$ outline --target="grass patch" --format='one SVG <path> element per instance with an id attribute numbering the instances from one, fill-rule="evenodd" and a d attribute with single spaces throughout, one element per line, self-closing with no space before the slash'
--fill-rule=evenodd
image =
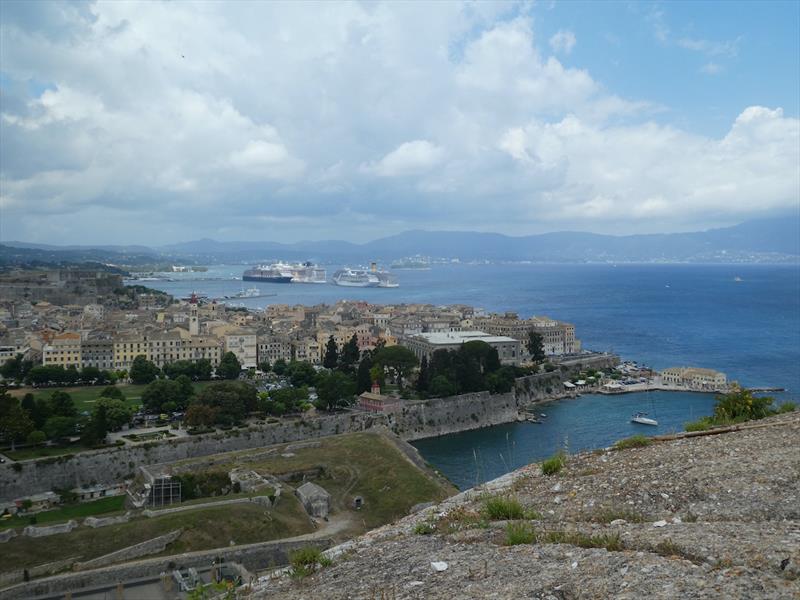
<path id="1" fill-rule="evenodd" d="M 619 533 L 606 533 L 594 535 L 590 535 L 575 531 L 550 531 L 537 535 L 537 542 L 543 543 L 566 544 L 577 546 L 583 548 L 604 548 L 609 551 L 619 551 L 623 550 L 623 544 Z"/>
<path id="2" fill-rule="evenodd" d="M 56 446 L 39 446 L 23 448 L 13 451 L 3 451 L 4 454 L 13 460 L 18 461 L 47 457 L 52 457 L 68 455 L 93 449 L 115 447 L 115 445 L 109 445 L 94 447 L 84 445 L 79 443 Z"/>
<path id="3" fill-rule="evenodd" d="M 0 530 L 15 527 L 23 527 L 29 525 L 32 517 L 36 518 L 36 525 L 42 525 L 63 522 L 73 519 L 78 519 L 91 516 L 106 515 L 124 510 L 125 495 L 107 497 L 94 501 L 65 506 L 59 509 L 24 515 L 17 515 L 8 519 L 0 519 Z"/>
<path id="4" fill-rule="evenodd" d="M 322 556 L 322 551 L 318 548 L 309 546 L 290 553 L 289 557 L 291 569 L 290 576 L 294 578 L 303 578 L 309 576 L 319 568 L 330 566 L 333 562 L 326 557 Z"/>
<path id="5" fill-rule="evenodd" d="M 514 520 L 523 519 L 525 514 L 524 508 L 516 498 L 500 495 L 487 497 L 483 501 L 482 511 L 489 520 Z"/>
<path id="6" fill-rule="evenodd" d="M 566 453 L 563 451 L 559 451 L 554 455 L 541 463 L 541 470 L 544 475 L 549 476 L 560 472 L 565 465 L 567 460 Z"/>
<path id="7" fill-rule="evenodd" d="M 274 509 L 268 510 L 256 504 L 246 504 L 205 508 L 151 518 L 139 518 L 126 523 L 96 529 L 81 527 L 70 532 L 42 538 L 16 537 L 3 545 L 3 560 L 0 564 L 0 572 L 27 568 L 77 555 L 84 561 L 151 539 L 177 529 L 183 529 L 181 536 L 166 548 L 162 555 L 169 555 L 228 546 L 231 541 L 238 545 L 273 540 L 309 533 L 314 531 L 301 504 L 290 494 L 285 494 Z"/>
<path id="8" fill-rule="evenodd" d="M 787 401 L 778 406 L 776 410 L 776 414 L 783 414 L 795 411 L 797 406 L 794 402 L 789 402 Z"/>
<path id="9" fill-rule="evenodd" d="M 615 450 L 623 450 L 631 448 L 637 448 L 649 446 L 653 443 L 652 439 L 641 434 L 639 434 L 617 441 L 613 446 Z"/>
<path id="10" fill-rule="evenodd" d="M 435 523 L 431 521 L 422 521 L 417 523 L 413 530 L 416 535 L 430 535 L 436 532 L 437 528 Z"/>
<path id="11" fill-rule="evenodd" d="M 536 538 L 536 534 L 531 524 L 523 521 L 524 522 L 511 522 L 506 525 L 506 534 L 505 545 L 512 546 L 512 545 L 529 544 L 533 542 Z"/>

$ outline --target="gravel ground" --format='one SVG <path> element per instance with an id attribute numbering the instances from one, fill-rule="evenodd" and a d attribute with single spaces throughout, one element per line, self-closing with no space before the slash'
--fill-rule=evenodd
<path id="1" fill-rule="evenodd" d="M 540 598 L 552 599 L 605 598 L 800 598 L 800 416 L 788 414 L 757 422 L 766 426 L 724 434 L 654 443 L 649 447 L 571 455 L 561 473 L 544 477 L 537 464 L 529 466 L 329 551 L 334 563 L 303 579 L 289 577 L 285 572 L 259 582 L 253 597 L 305 599 Z M 523 522 L 540 536 L 537 542 L 506 546 L 506 522 L 478 522 L 485 495 L 510 495 L 531 511 Z M 566 532 L 573 537 L 566 544 L 541 539 L 546 532 Z M 418 523 L 438 523 L 436 533 L 427 536 L 414 533 Z M 614 540 L 616 544 L 578 542 L 576 534 Z M 436 572 L 431 562 L 446 562 L 446 570 Z"/>

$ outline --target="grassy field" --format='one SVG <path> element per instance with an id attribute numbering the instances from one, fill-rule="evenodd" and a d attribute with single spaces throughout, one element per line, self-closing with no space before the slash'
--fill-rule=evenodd
<path id="1" fill-rule="evenodd" d="M 441 500 L 454 493 L 455 489 L 440 483 L 408 461 L 393 444 L 382 435 L 369 433 L 359 433 L 322 438 L 306 448 L 290 448 L 291 456 L 285 457 L 278 454 L 256 461 L 243 464 L 259 472 L 278 475 L 322 467 L 325 473 L 322 477 L 310 479 L 324 488 L 332 495 L 333 511 L 349 511 L 356 527 L 347 533 L 359 533 L 392 521 L 406 514 L 413 505 L 424 502 Z M 356 512 L 351 505 L 353 496 L 361 496 L 364 500 L 364 507 Z M 227 465 L 221 465 L 219 469 L 232 468 L 238 461 L 233 460 Z"/>
<path id="2" fill-rule="evenodd" d="M 181 536 L 165 550 L 164 555 L 216 548 L 234 543 L 241 544 L 272 540 L 311 532 L 313 528 L 298 501 L 288 493 L 274 509 L 268 510 L 259 505 L 250 504 L 216 507 L 152 518 L 138 518 L 128 523 L 94 529 L 81 527 L 69 533 L 40 538 L 16 537 L 3 545 L 3 559 L 0 563 L 0 572 L 25 568 L 70 557 L 79 557 L 83 561 L 165 534 L 176 529 L 183 529 Z"/>
<path id="3" fill-rule="evenodd" d="M 108 515 L 112 513 L 124 511 L 125 496 L 113 496 L 93 501 L 67 506 L 60 509 L 36 513 L 36 526 L 68 521 L 72 519 L 82 519 L 89 516 Z M 31 515 L 27 516 L 15 516 L 9 519 L 0 519 L 0 529 L 6 529 L 12 527 L 24 527 L 30 524 Z"/>
<path id="4" fill-rule="evenodd" d="M 52 446 L 39 446 L 23 448 L 13 451 L 3 449 L 2 453 L 13 460 L 18 461 L 53 456 L 59 456 L 76 453 L 97 448 L 84 445 L 80 443 L 73 443 L 75 444 Z M 101 447 L 114 447 L 113 445 L 109 445 Z"/>
<path id="5" fill-rule="evenodd" d="M 79 412 L 90 411 L 106 386 L 89 386 L 42 388 L 22 388 L 11 391 L 12 395 L 21 398 L 30 391 L 37 400 L 41 398 L 49 398 L 53 391 L 60 390 L 70 394 Z M 137 409 L 141 406 L 141 395 L 147 385 L 119 384 L 116 387 L 125 395 L 127 404 L 132 408 Z M 211 382 L 194 382 L 194 386 L 196 393 Z"/>

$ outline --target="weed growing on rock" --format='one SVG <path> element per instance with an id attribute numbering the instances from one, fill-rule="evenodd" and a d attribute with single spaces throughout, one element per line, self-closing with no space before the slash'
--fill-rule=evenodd
<path id="1" fill-rule="evenodd" d="M 536 535 L 531 525 L 526 522 L 509 522 L 506 527 L 506 535 L 505 544 L 509 546 L 523 544 L 530 544 L 536 539 Z"/>
<path id="2" fill-rule="evenodd" d="M 653 443 L 652 439 L 640 434 L 617 441 L 613 446 L 615 450 L 623 450 L 631 448 L 636 448 L 649 446 Z"/>
<path id="3" fill-rule="evenodd" d="M 523 519 L 525 516 L 525 512 L 520 502 L 515 498 L 504 496 L 491 496 L 483 500 L 483 513 L 491 520 L 512 520 Z"/>
<path id="4" fill-rule="evenodd" d="M 417 535 L 430 535 L 436 532 L 436 526 L 434 522 L 430 521 L 420 521 L 414 528 L 414 533 Z"/>
<path id="5" fill-rule="evenodd" d="M 289 559 L 291 567 L 290 576 L 294 578 L 301 579 L 310 575 L 316 570 L 317 566 L 323 567 L 330 566 L 331 562 L 329 558 L 322 556 L 320 549 L 315 547 L 305 547 L 290 553 Z"/>
<path id="6" fill-rule="evenodd" d="M 623 550 L 623 544 L 619 533 L 607 533 L 594 535 L 590 535 L 575 531 L 549 531 L 537 537 L 537 541 L 545 543 L 562 544 L 567 544 L 577 546 L 583 548 L 604 548 L 609 551 L 619 551 Z"/>
<path id="7" fill-rule="evenodd" d="M 541 463 L 541 470 L 543 474 L 549 476 L 558 473 L 566 464 L 566 454 L 561 450 L 550 458 Z"/>

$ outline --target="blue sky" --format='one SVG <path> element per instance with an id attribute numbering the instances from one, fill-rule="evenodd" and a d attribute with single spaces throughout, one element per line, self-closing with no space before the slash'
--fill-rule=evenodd
<path id="1" fill-rule="evenodd" d="M 583 230 L 618 234 L 696 230 L 800 211 L 800 2 L 600 2 L 270 3 L 152 2 L 3 2 L 0 6 L 0 239 L 58 243 L 163 243 L 207 237 L 223 240 L 371 239 L 409 229 L 482 230 L 517 235 L 559 230 Z"/>

